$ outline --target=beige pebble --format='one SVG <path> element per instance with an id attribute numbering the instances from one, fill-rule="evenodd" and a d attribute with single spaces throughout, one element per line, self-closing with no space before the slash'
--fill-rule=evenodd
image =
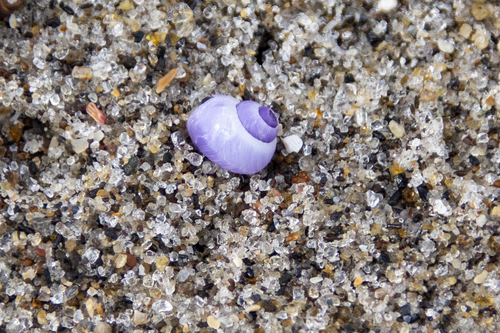
<path id="1" fill-rule="evenodd" d="M 90 317 L 92 318 L 94 314 L 95 308 L 94 302 L 93 299 L 89 298 L 85 303 L 87 311 Z"/>
<path id="2" fill-rule="evenodd" d="M 15 15 L 13 14 L 11 14 L 9 18 L 9 24 L 12 29 L 17 29 L 18 25 L 17 24 L 17 20 Z"/>
<path id="3" fill-rule="evenodd" d="M 208 73 L 205 77 L 201 79 L 201 83 L 205 86 L 207 87 L 211 84 L 212 80 L 212 77 L 210 73 Z"/>
<path id="4" fill-rule="evenodd" d="M 125 254 L 119 254 L 116 259 L 115 262 L 115 266 L 116 268 L 120 268 L 124 267 L 127 261 L 127 255 Z"/>
<path id="5" fill-rule="evenodd" d="M 168 258 L 164 256 L 161 256 L 156 258 L 156 268 L 161 272 L 163 272 L 164 271 L 166 266 L 168 266 L 170 262 L 169 258 Z"/>
<path id="6" fill-rule="evenodd" d="M 472 28 L 469 24 L 465 23 L 460 27 L 459 33 L 462 37 L 467 38 L 469 38 L 471 34 L 472 30 Z"/>
<path id="7" fill-rule="evenodd" d="M 145 324 L 149 321 L 147 313 L 145 313 L 135 310 L 134 313 L 134 324 L 137 325 L 141 325 Z"/>
<path id="8" fill-rule="evenodd" d="M 475 20 L 480 21 L 490 18 L 491 12 L 488 4 L 473 3 L 471 7 L 471 13 L 473 16 Z"/>
<path id="9" fill-rule="evenodd" d="M 482 284 L 486 278 L 488 274 L 489 273 L 485 270 L 483 270 L 480 274 L 475 276 L 473 282 L 477 284 Z"/>
<path id="10" fill-rule="evenodd" d="M 68 252 L 69 252 L 73 251 L 76 247 L 77 245 L 76 240 L 69 240 L 65 242 L 65 247 Z"/>
<path id="11" fill-rule="evenodd" d="M 40 325 L 42 325 L 47 324 L 46 315 L 46 311 L 44 310 L 42 310 L 38 312 L 37 316 L 37 320 Z"/>
<path id="12" fill-rule="evenodd" d="M 450 42 L 442 39 L 439 39 L 437 43 L 440 51 L 446 53 L 453 53 L 454 49 L 454 45 Z"/>
<path id="13" fill-rule="evenodd" d="M 489 44 L 489 39 L 486 35 L 482 35 L 477 38 L 476 39 L 474 42 L 475 46 L 479 49 L 481 50 L 486 48 Z"/>
<path id="14" fill-rule="evenodd" d="M 132 4 L 129 0 L 126 0 L 121 2 L 118 8 L 121 10 L 125 10 L 124 11 L 128 10 L 133 9 L 133 5 Z"/>
<path id="15" fill-rule="evenodd" d="M 401 138 L 404 136 L 405 132 L 404 126 L 401 125 L 396 122 L 397 121 L 391 120 L 388 126 L 391 132 L 394 136 L 396 138 Z"/>
<path id="16" fill-rule="evenodd" d="M 21 274 L 24 280 L 33 280 L 36 276 L 36 271 L 32 268 L 31 268 L 26 271 L 25 271 Z"/>
<path id="17" fill-rule="evenodd" d="M 208 326 L 214 329 L 218 329 L 220 326 L 220 322 L 213 316 L 208 316 L 207 321 Z"/>
<path id="18" fill-rule="evenodd" d="M 243 263 L 242 259 L 238 257 L 237 257 L 233 259 L 233 263 L 238 267 L 241 267 Z"/>
<path id="19" fill-rule="evenodd" d="M 91 79 L 92 77 L 92 69 L 88 67 L 79 66 L 75 66 L 72 71 L 72 75 L 74 78 L 81 79 Z"/>
<path id="20" fill-rule="evenodd" d="M 297 304 L 292 304 L 287 306 L 286 306 L 284 310 L 288 315 L 293 317 L 294 316 L 298 315 L 299 308 Z"/>
<path id="21" fill-rule="evenodd" d="M 363 283 L 363 279 L 362 277 L 358 277 L 354 280 L 353 285 L 355 287 L 356 287 L 362 284 Z"/>
<path id="22" fill-rule="evenodd" d="M 489 40 L 490 38 L 489 34 L 486 30 L 482 29 L 477 29 L 474 33 L 471 38 L 477 48 L 481 50 L 486 48 L 489 44 Z"/>
<path id="23" fill-rule="evenodd" d="M 105 322 L 99 322 L 95 327 L 93 332 L 96 333 L 110 333 L 112 332 L 112 328 L 111 325 Z"/>
<path id="24" fill-rule="evenodd" d="M 495 206 L 491 211 L 491 215 L 494 216 L 500 216 L 500 206 Z"/>
<path id="25" fill-rule="evenodd" d="M 450 286 L 451 286 L 455 285 L 457 281 L 455 277 L 452 276 L 452 277 L 447 278 L 447 281 Z"/>
<path id="26" fill-rule="evenodd" d="M 245 309 L 246 312 L 254 312 L 260 310 L 261 306 L 257 304 L 255 304 L 250 306 Z"/>
<path id="27" fill-rule="evenodd" d="M 498 17 L 493 20 L 493 24 L 494 28 L 500 31 L 500 17 Z"/>

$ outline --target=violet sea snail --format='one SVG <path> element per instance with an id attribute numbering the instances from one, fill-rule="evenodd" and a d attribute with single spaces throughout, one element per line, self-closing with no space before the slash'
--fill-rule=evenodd
<path id="1" fill-rule="evenodd" d="M 231 172 L 242 174 L 253 174 L 262 170 L 271 160 L 276 149 L 279 122 L 275 114 L 269 107 L 263 106 L 254 101 L 240 101 L 233 97 L 221 95 L 214 95 L 195 109 L 190 116 L 187 122 L 187 128 L 193 143 L 206 157 L 219 166 Z"/>

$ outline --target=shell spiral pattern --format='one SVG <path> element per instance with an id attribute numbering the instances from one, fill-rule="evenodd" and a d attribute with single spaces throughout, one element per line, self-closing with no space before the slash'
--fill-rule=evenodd
<path id="1" fill-rule="evenodd" d="M 214 163 L 231 172 L 242 174 L 254 174 L 266 167 L 273 157 L 276 147 L 279 122 L 275 114 L 270 108 L 253 101 L 240 101 L 233 97 L 221 95 L 214 95 L 194 110 L 187 122 L 187 128 L 194 145 L 208 158 Z"/>

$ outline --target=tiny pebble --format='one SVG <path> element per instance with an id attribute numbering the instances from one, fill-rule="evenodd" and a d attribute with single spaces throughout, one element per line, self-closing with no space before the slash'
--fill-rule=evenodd
<path id="1" fill-rule="evenodd" d="M 404 126 L 400 125 L 400 124 L 393 120 L 391 120 L 388 125 L 391 132 L 394 136 L 396 138 L 401 138 L 404 136 L 405 132 Z"/>
<path id="2" fill-rule="evenodd" d="M 126 11 L 132 9 L 133 9 L 133 5 L 132 5 L 131 1 L 127 0 L 121 1 L 118 8 L 121 10 Z"/>
<path id="3" fill-rule="evenodd" d="M 100 140 L 104 139 L 104 133 L 100 130 L 96 131 L 93 135 L 93 140 L 97 142 L 102 141 Z"/>
<path id="4" fill-rule="evenodd" d="M 81 79 L 91 79 L 93 74 L 92 69 L 88 67 L 79 66 L 75 66 L 72 71 L 72 75 L 74 78 Z"/>
<path id="5" fill-rule="evenodd" d="M 161 272 L 163 272 L 165 269 L 170 263 L 169 257 L 161 256 L 156 258 L 156 268 Z"/>
<path id="6" fill-rule="evenodd" d="M 17 29 L 17 23 L 16 16 L 13 14 L 11 14 L 9 18 L 9 26 L 13 29 Z"/>
<path id="7" fill-rule="evenodd" d="M 473 16 L 475 20 L 480 21 L 484 20 L 490 17 L 491 13 L 489 6 L 486 4 L 477 3 L 473 3 L 471 7 L 471 13 Z"/>
<path id="8" fill-rule="evenodd" d="M 440 51 L 441 51 L 445 53 L 453 53 L 454 49 L 454 45 L 451 42 L 441 39 L 437 41 Z"/>
<path id="9" fill-rule="evenodd" d="M 481 228 L 485 225 L 487 221 L 487 217 L 484 215 L 480 215 L 476 220 L 476 224 Z"/>
<path id="10" fill-rule="evenodd" d="M 116 268 L 120 268 L 124 267 L 127 262 L 127 255 L 125 254 L 119 254 L 116 259 L 115 262 L 115 266 Z"/>
<path id="11" fill-rule="evenodd" d="M 75 14 L 74 10 L 70 7 L 61 2 L 60 4 L 60 8 L 65 12 L 70 15 L 75 15 Z"/>
<path id="12" fill-rule="evenodd" d="M 243 263 L 242 259 L 238 257 L 237 257 L 233 259 L 234 264 L 238 267 L 241 267 Z"/>
<path id="13" fill-rule="evenodd" d="M 459 32 L 459 33 L 462 37 L 467 38 L 469 38 L 471 34 L 472 30 L 472 28 L 469 24 L 465 23 L 460 27 Z"/>
<path id="14" fill-rule="evenodd" d="M 163 156 L 162 161 L 165 163 L 167 163 L 171 161 L 173 157 L 171 153 L 170 152 L 166 152 Z"/>
<path id="15" fill-rule="evenodd" d="M 91 318 L 94 316 L 95 307 L 94 300 L 91 298 L 90 298 L 85 302 L 86 308 L 88 313 Z"/>
<path id="16" fill-rule="evenodd" d="M 322 281 L 323 281 L 323 277 L 321 276 L 317 276 L 312 278 L 311 277 L 310 281 L 312 284 L 316 284 Z"/>
<path id="17" fill-rule="evenodd" d="M 207 46 L 205 44 L 198 42 L 197 43 L 197 47 L 199 50 L 203 50 L 203 51 L 207 49 Z"/>
<path id="18" fill-rule="evenodd" d="M 135 267 L 137 263 L 137 260 L 135 256 L 131 254 L 127 254 L 126 257 L 127 255 L 126 265 L 131 268 Z"/>
<path id="19" fill-rule="evenodd" d="M 257 304 L 255 304 L 250 306 L 246 308 L 245 307 L 245 312 L 254 312 L 260 310 L 261 306 Z"/>
<path id="20" fill-rule="evenodd" d="M 379 0 L 377 7 L 378 11 L 381 12 L 387 12 L 391 11 L 397 7 L 397 0 Z"/>
<path id="21" fill-rule="evenodd" d="M 79 154 L 83 152 L 87 149 L 89 145 L 88 140 L 87 138 L 80 138 L 82 139 L 77 139 L 71 140 L 71 144 L 74 151 L 78 154 Z"/>
<path id="22" fill-rule="evenodd" d="M 42 325 L 47 324 L 46 315 L 46 311 L 44 310 L 40 310 L 37 315 L 37 320 L 40 325 Z M 100 333 L 105 333 L 105 332 L 97 332 L 97 330 L 96 330 L 93 332 Z M 109 333 L 107 331 L 106 333 Z M 110 330 L 109 332 L 110 333 Z"/>
<path id="23" fill-rule="evenodd" d="M 471 36 L 471 40 L 473 40 L 476 47 L 481 50 L 485 49 L 489 44 L 490 37 L 488 32 L 487 31 L 482 29 L 479 29 L 475 31 L 475 33 Z"/>
<path id="24" fill-rule="evenodd" d="M 475 276 L 473 282 L 477 284 L 482 284 L 485 280 L 488 274 L 489 273 L 485 270 L 484 269 L 481 273 Z"/>
<path id="25" fill-rule="evenodd" d="M 166 88 L 175 77 L 176 76 L 178 71 L 177 70 L 176 68 L 173 68 L 164 76 L 159 80 L 156 89 L 156 93 L 159 94 Z"/>
<path id="26" fill-rule="evenodd" d="M 92 332 L 97 333 L 110 333 L 112 332 L 112 328 L 111 325 L 105 322 L 99 322 L 95 327 L 94 331 Z"/>
<path id="27" fill-rule="evenodd" d="M 33 260 L 32 260 L 28 258 L 26 258 L 23 262 L 23 267 L 28 267 L 32 265 L 33 264 Z"/>
<path id="28" fill-rule="evenodd" d="M 364 279 L 361 277 L 357 277 L 353 282 L 353 286 L 356 287 L 357 287 L 363 283 Z"/>
<path id="29" fill-rule="evenodd" d="M 491 215 L 494 216 L 500 216 L 500 206 L 495 206 L 491 211 Z"/>
<path id="30" fill-rule="evenodd" d="M 21 274 L 24 280 L 33 280 L 36 276 L 36 271 L 32 268 L 31 268 L 27 270 L 24 270 Z"/>
<path id="31" fill-rule="evenodd" d="M 297 176 L 295 176 L 291 179 L 292 183 L 305 183 L 310 181 L 311 180 L 309 176 L 307 171 L 300 171 Z"/>
<path id="32" fill-rule="evenodd" d="M 447 281 L 450 286 L 452 286 L 456 284 L 457 280 L 456 278 L 452 276 L 452 277 L 447 278 Z"/>
<path id="33" fill-rule="evenodd" d="M 208 326 L 214 329 L 219 329 L 220 326 L 220 322 L 213 316 L 208 316 L 207 318 L 207 322 Z"/>
<path id="34" fill-rule="evenodd" d="M 61 21 L 60 21 L 59 17 L 56 17 L 48 19 L 45 22 L 46 25 L 52 27 L 52 28 L 56 28 L 60 26 L 61 25 Z"/>
<path id="35" fill-rule="evenodd" d="M 129 161 L 124 166 L 123 170 L 124 170 L 125 175 L 130 176 L 138 171 L 139 163 L 140 162 L 139 158 L 135 156 L 134 156 L 129 159 Z"/>
<path id="36" fill-rule="evenodd" d="M 142 40 L 144 36 L 144 32 L 141 31 L 137 31 L 134 35 L 134 42 L 136 43 L 140 43 Z"/>
<path id="37" fill-rule="evenodd" d="M 134 317 L 133 317 L 135 326 L 136 325 L 142 325 L 146 324 L 149 320 L 148 319 L 148 314 L 135 310 L 134 313 Z"/>
<path id="38" fill-rule="evenodd" d="M 295 233 L 291 233 L 290 235 L 286 237 L 285 241 L 288 243 L 288 242 L 295 241 L 299 239 L 300 239 L 300 233 L 296 232 Z"/>

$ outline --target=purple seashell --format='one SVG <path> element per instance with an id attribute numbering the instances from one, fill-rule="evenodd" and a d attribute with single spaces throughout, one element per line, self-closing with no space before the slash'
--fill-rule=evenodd
<path id="1" fill-rule="evenodd" d="M 273 157 L 276 147 L 279 122 L 274 112 L 269 108 L 252 101 L 245 101 L 239 102 L 236 98 L 222 95 L 215 95 L 196 108 L 190 116 L 187 122 L 187 128 L 190 136 L 195 146 L 214 163 L 229 171 L 241 174 L 254 174 L 266 167 Z"/>

